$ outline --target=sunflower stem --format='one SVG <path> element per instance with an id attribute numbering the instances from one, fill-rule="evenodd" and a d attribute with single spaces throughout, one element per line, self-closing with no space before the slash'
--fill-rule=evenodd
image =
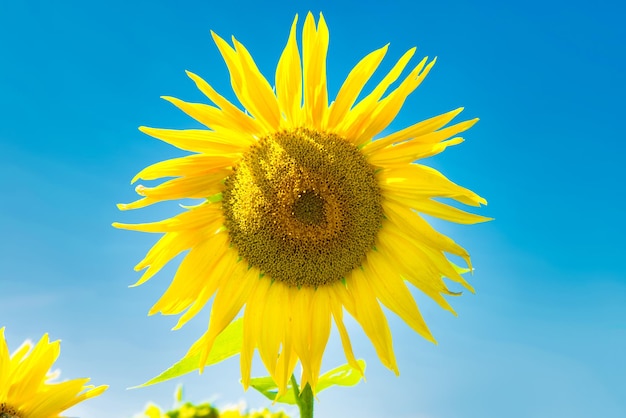
<path id="1" fill-rule="evenodd" d="M 308 382 L 302 390 L 300 394 L 300 418 L 313 418 L 314 400 L 312 390 Z"/>
<path id="2" fill-rule="evenodd" d="M 296 380 L 294 375 L 292 373 L 291 380 L 292 388 L 294 393 L 299 410 L 300 414 L 300 418 L 313 418 L 314 399 L 312 391 L 310 385 L 307 383 L 304 388 L 300 391 L 298 383 Z"/>

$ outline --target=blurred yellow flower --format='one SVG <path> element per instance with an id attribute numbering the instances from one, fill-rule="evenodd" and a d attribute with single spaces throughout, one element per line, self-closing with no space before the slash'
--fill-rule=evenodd
<path id="1" fill-rule="evenodd" d="M 137 225 L 114 223 L 115 227 L 164 234 L 135 269 L 147 269 L 136 285 L 146 281 L 177 255 L 189 249 L 168 289 L 149 313 L 182 314 L 176 328 L 182 326 L 213 298 L 208 331 L 189 349 L 189 356 L 201 353 L 201 370 L 216 338 L 245 306 L 243 344 L 240 357 L 243 385 L 248 388 L 253 354 L 256 349 L 282 395 L 298 361 L 302 367 L 302 387 L 308 383 L 315 390 L 332 320 L 336 324 L 348 363 L 358 369 L 343 318 L 344 309 L 357 320 L 373 344 L 383 364 L 398 373 L 390 332 L 381 302 L 426 339 L 434 341 L 407 286 L 407 281 L 435 300 L 442 308 L 454 312 L 443 295 L 453 295 L 442 278 L 446 277 L 472 290 L 461 274 L 471 268 L 469 254 L 454 241 L 433 229 L 419 213 L 455 222 L 469 224 L 489 220 L 442 203 L 438 198 L 450 198 L 475 207 L 487 203 L 482 197 L 454 183 L 434 169 L 413 162 L 436 154 L 463 141 L 457 134 L 471 128 L 477 118 L 445 127 L 463 108 L 434 117 L 389 134 L 381 134 L 399 112 L 407 96 L 417 88 L 436 61 L 424 58 L 393 89 L 389 88 L 398 79 L 416 50 L 408 50 L 368 95 L 360 94 L 388 50 L 387 45 L 367 55 L 352 69 L 333 102 L 328 101 L 326 65 L 329 31 L 322 15 L 317 23 L 309 12 L 302 33 L 302 56 L 296 41 L 297 15 L 277 67 L 274 88 L 259 70 L 247 49 L 233 37 L 233 47 L 213 32 L 213 38 L 229 70 L 233 89 L 245 111 L 232 104 L 196 74 L 186 73 L 214 105 L 186 102 L 169 96 L 165 99 L 209 128 L 177 130 L 140 127 L 143 132 L 194 154 L 153 164 L 140 172 L 132 181 L 171 178 L 154 187 L 136 186 L 141 199 L 118 207 L 123 210 L 141 208 L 161 201 L 186 198 L 205 198 L 203 202 L 170 219 Z M 469 267 L 464 270 L 448 260 L 446 253 L 463 258 Z"/>
<path id="2" fill-rule="evenodd" d="M 46 333 L 35 346 L 27 341 L 10 356 L 4 334 L 4 328 L 0 328 L 0 418 L 56 418 L 64 411 L 86 399 L 97 396 L 104 392 L 108 386 L 104 385 L 96 387 L 86 384 L 90 379 L 84 378 L 58 382 L 50 382 L 59 376 L 58 372 L 49 371 L 60 354 L 60 341 L 50 342 Z"/>

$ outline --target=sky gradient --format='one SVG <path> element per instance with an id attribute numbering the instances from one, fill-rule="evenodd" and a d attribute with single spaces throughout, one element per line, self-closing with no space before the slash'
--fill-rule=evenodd
<path id="1" fill-rule="evenodd" d="M 390 48 L 374 82 L 409 48 L 417 46 L 414 64 L 423 56 L 438 57 L 437 64 L 388 129 L 397 129 L 464 105 L 460 120 L 480 117 L 481 121 L 464 135 L 466 142 L 426 161 L 454 181 L 486 197 L 490 204 L 477 212 L 496 221 L 471 227 L 434 221 L 435 226 L 469 250 L 476 270 L 470 280 L 477 292 L 450 300 L 459 315 L 454 317 L 414 291 L 423 314 L 439 344 L 435 346 L 420 338 L 392 313 L 388 315 L 401 374 L 397 377 L 378 362 L 373 348 L 355 322 L 347 321 L 356 356 L 367 360 L 367 381 L 352 388 L 335 388 L 319 394 L 316 417 L 475 418 L 626 417 L 626 277 L 623 266 L 626 246 L 623 112 L 626 93 L 626 31 L 617 2 L 430 2 L 331 1 L 309 2 L 250 2 L 167 1 L 49 2 L 0 1 L 0 173 L 4 186 L 0 198 L 0 320 L 12 351 L 26 339 L 38 340 L 44 332 L 63 342 L 58 366 L 64 378 L 91 377 L 93 383 L 111 385 L 106 393 L 73 409 L 69 415 L 85 418 L 130 417 L 151 400 L 169 408 L 176 383 L 184 383 L 189 401 L 215 400 L 219 406 L 244 400 L 253 409 L 270 405 L 260 394 L 240 388 L 238 357 L 196 374 L 144 389 L 125 390 L 153 376 L 180 358 L 206 328 L 208 308 L 179 331 L 170 331 L 178 317 L 147 317 L 147 312 L 170 282 L 175 263 L 144 285 L 128 289 L 140 276 L 132 269 L 158 237 L 113 229 L 111 222 L 150 222 L 178 212 L 175 203 L 122 213 L 114 205 L 136 199 L 130 179 L 146 165 L 185 154 L 136 130 L 141 125 L 179 129 L 197 127 L 193 120 L 158 97 L 166 94 L 190 101 L 205 100 L 183 70 L 198 74 L 235 103 L 226 68 L 210 36 L 210 29 L 227 39 L 234 34 L 251 52 L 263 74 L 271 80 L 295 13 L 302 23 L 307 12 L 323 12 L 331 33 L 328 60 L 329 96 L 333 98 L 351 68 L 366 54 L 390 42 Z M 337 334 L 333 331 L 322 370 L 345 363 Z M 257 360 L 256 376 L 264 373 Z"/>

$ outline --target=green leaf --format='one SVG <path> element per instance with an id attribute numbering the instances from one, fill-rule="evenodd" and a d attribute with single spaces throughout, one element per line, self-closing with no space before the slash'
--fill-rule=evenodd
<path id="1" fill-rule="evenodd" d="M 361 372 L 348 364 L 344 364 L 321 375 L 316 388 L 317 393 L 332 386 L 355 386 L 362 378 Z M 269 399 L 280 403 L 284 403 L 292 405 L 296 404 L 295 396 L 292 389 L 290 382 L 287 387 L 287 393 L 277 399 L 278 387 L 271 377 L 267 376 L 268 377 L 252 378 L 249 384 Z M 367 365 L 363 359 L 356 360 L 364 373 Z"/>
<path id="2" fill-rule="evenodd" d="M 325 373 L 319 378 L 316 390 L 318 392 L 335 385 L 344 386 L 353 386 L 360 382 L 362 378 L 361 372 L 348 364 L 340 366 Z M 365 372 L 366 364 L 364 360 L 358 358 L 357 362 L 361 368 L 364 374 Z"/>
<path id="3" fill-rule="evenodd" d="M 227 326 L 224 330 L 216 339 L 207 359 L 206 366 L 218 363 L 241 352 L 242 347 L 243 333 L 243 318 L 238 318 Z M 130 389 L 141 388 L 182 376 L 188 373 L 198 370 L 199 366 L 201 353 L 192 356 L 183 358 L 157 376 L 140 385 L 129 388 Z"/>
<path id="4" fill-rule="evenodd" d="M 288 384 L 287 391 L 284 395 L 277 399 L 276 398 L 278 391 L 277 385 L 270 376 L 265 376 L 267 377 L 253 378 L 250 381 L 250 386 L 251 386 L 269 399 L 273 401 L 294 405 L 296 404 L 296 400 L 293 392 L 291 384 Z"/>

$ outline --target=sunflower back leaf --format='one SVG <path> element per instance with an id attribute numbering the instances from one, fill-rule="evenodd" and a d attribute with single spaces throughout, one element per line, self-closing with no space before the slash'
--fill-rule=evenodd
<path id="1" fill-rule="evenodd" d="M 316 393 L 333 386 L 354 386 L 364 377 L 359 370 L 348 364 L 344 364 L 327 372 L 320 376 L 316 388 Z M 278 392 L 278 388 L 276 384 L 270 376 L 254 378 L 250 379 L 250 385 L 269 399 L 276 402 L 294 405 L 297 403 L 291 384 L 287 384 L 287 391 L 283 396 L 276 398 Z M 366 364 L 364 360 L 359 359 L 357 361 L 364 374 Z"/>
<path id="2" fill-rule="evenodd" d="M 228 325 L 220 335 L 216 339 L 212 349 L 208 356 L 205 366 L 207 366 L 218 363 L 239 353 L 242 347 L 243 333 L 243 319 L 239 318 Z M 163 382 L 189 373 L 198 370 L 200 362 L 201 352 L 196 354 L 183 358 L 157 376 L 140 385 L 128 389 L 134 389 L 148 386 Z"/>

